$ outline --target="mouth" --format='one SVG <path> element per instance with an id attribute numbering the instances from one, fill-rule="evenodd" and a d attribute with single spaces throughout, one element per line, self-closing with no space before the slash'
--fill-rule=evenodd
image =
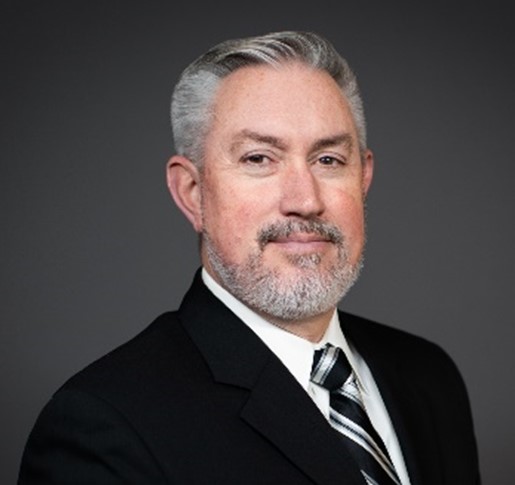
<path id="1" fill-rule="evenodd" d="M 305 243 L 307 244 L 312 243 L 316 243 L 331 242 L 330 239 L 319 234 L 311 233 L 294 233 L 286 236 L 280 236 L 276 238 L 271 239 L 270 243 L 271 242 L 282 244 L 294 243 L 298 243 L 300 244 Z"/>
<path id="2" fill-rule="evenodd" d="M 313 233 L 294 233 L 287 236 L 281 236 L 269 240 L 267 244 L 274 246 L 288 252 L 303 253 L 309 253 L 320 252 L 326 249 L 328 245 L 332 245 L 333 243 L 329 238 Z"/>

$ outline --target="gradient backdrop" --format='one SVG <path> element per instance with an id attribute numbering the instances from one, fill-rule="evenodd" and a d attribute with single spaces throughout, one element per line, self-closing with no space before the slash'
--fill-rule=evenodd
<path id="1" fill-rule="evenodd" d="M 1 136 L 0 403 L 0 485 L 14 483 L 23 445 L 40 409 L 58 386 L 79 369 L 140 331 L 159 313 L 177 306 L 198 264 L 196 237 L 167 194 L 163 168 L 173 149 L 167 116 L 171 89 L 183 67 L 213 44 L 227 38 L 287 29 L 315 30 L 327 36 L 354 67 L 361 84 L 368 116 L 370 145 L 376 155 L 376 175 L 369 199 L 369 241 L 364 276 L 341 305 L 347 310 L 422 335 L 440 344 L 454 357 L 464 376 L 471 396 L 485 485 L 508 485 L 514 477 L 514 273 L 513 269 L 514 113 L 514 14 L 509 2 L 354 2 L 318 0 L 302 7 L 296 2 L 254 2 L 230 8 L 218 2 L 146 1 L 47 1 L 5 1 L 1 16 Z"/>

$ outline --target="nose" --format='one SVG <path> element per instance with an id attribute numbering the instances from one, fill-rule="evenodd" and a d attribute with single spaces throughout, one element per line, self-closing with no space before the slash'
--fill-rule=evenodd
<path id="1" fill-rule="evenodd" d="M 282 190 L 280 208 L 282 214 L 286 216 L 295 216 L 307 219 L 316 216 L 320 216 L 324 210 L 324 205 L 322 197 L 320 182 L 312 172 L 310 166 L 305 160 L 300 163 L 293 164 L 283 173 Z"/>

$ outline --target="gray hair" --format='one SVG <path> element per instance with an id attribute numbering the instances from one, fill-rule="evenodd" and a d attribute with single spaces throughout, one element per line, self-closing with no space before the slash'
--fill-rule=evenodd
<path id="1" fill-rule="evenodd" d="M 345 59 L 340 56 L 330 42 L 316 33 L 286 31 L 255 37 L 225 41 L 215 46 L 197 59 L 185 69 L 176 85 L 172 96 L 171 117 L 175 148 L 178 154 L 185 156 L 200 166 L 203 158 L 204 141 L 211 123 L 214 100 L 218 86 L 225 77 L 240 68 L 258 65 L 266 65 L 278 67 L 289 62 L 300 62 L 315 69 L 327 72 L 336 82 L 349 103 L 357 130 L 360 152 L 366 149 L 366 128 L 363 104 L 355 76 Z"/>

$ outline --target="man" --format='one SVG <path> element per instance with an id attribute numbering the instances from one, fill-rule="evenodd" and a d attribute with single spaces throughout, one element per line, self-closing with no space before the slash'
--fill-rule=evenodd
<path id="1" fill-rule="evenodd" d="M 207 52 L 186 69 L 173 92 L 172 121 L 177 152 L 167 165 L 168 186 L 175 201 L 200 236 L 202 266 L 178 311 L 162 315 L 137 337 L 85 369 L 62 387 L 44 409 L 29 439 L 20 473 L 20 483 L 257 484 L 479 484 L 478 462 L 467 393 L 453 362 L 436 346 L 418 337 L 335 310 L 338 303 L 359 276 L 364 242 L 364 202 L 373 174 L 373 154 L 367 149 L 363 108 L 356 81 L 348 65 L 325 39 L 311 33 L 283 32 L 259 37 L 225 42 Z"/>

